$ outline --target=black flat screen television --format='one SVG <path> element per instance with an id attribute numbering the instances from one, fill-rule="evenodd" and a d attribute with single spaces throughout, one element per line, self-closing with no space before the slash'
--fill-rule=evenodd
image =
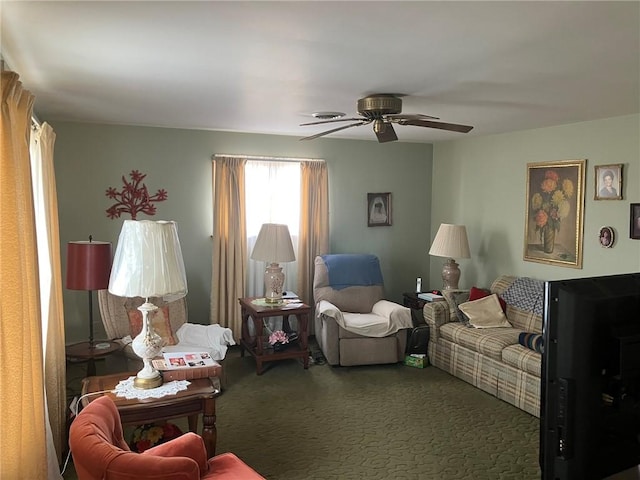
<path id="1" fill-rule="evenodd" d="M 544 332 L 544 351 L 542 358 L 540 449 L 540 463 L 543 480 L 581 480 L 602 479 L 640 464 L 640 273 L 635 273 L 545 282 Z"/>

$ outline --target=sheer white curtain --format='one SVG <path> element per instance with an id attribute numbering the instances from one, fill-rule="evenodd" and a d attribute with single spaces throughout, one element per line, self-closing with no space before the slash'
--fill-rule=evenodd
<path id="1" fill-rule="evenodd" d="M 62 478 L 59 472 L 58 464 L 65 449 L 65 429 L 66 379 L 64 373 L 64 335 L 62 303 L 62 296 L 57 198 L 53 160 L 54 145 L 56 136 L 51 126 L 46 123 L 32 130 L 30 144 L 31 178 L 32 178 L 40 291 L 40 301 L 45 382 L 45 397 L 48 408 L 44 408 L 48 476 L 49 480 Z"/>
<path id="2" fill-rule="evenodd" d="M 246 162 L 245 171 L 246 223 L 247 229 L 247 250 L 250 257 L 262 224 L 267 223 L 287 224 L 291 235 L 294 251 L 297 256 L 300 214 L 300 166 L 298 162 L 275 161 L 251 161 Z M 247 289 L 247 296 L 259 296 L 264 294 L 264 273 L 266 266 L 266 262 L 249 260 L 248 264 Z M 289 262 L 281 264 L 285 276 L 285 290 L 295 290 L 297 282 L 297 262 Z"/>
<path id="3" fill-rule="evenodd" d="M 245 184 L 246 214 L 248 266 L 247 279 L 247 296 L 264 296 L 264 274 L 267 262 L 251 260 L 250 257 L 262 224 L 267 223 L 287 224 L 291 237 L 294 251 L 297 259 L 300 217 L 300 184 L 301 170 L 299 162 L 250 160 L 245 164 Z M 289 291 L 295 291 L 297 283 L 297 262 L 281 263 L 285 277 L 284 290 Z M 271 320 L 268 325 L 272 328 L 280 328 L 280 322 Z"/>

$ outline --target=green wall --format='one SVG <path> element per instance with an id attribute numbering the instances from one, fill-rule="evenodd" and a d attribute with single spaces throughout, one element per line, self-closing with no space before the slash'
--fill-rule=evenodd
<path id="1" fill-rule="evenodd" d="M 104 195 L 108 187 L 122 187 L 121 177 L 136 169 L 147 175 L 145 182 L 152 193 L 162 187 L 168 191 L 168 200 L 157 204 L 157 215 L 151 218 L 177 221 L 188 278 L 188 304 L 190 321 L 207 324 L 209 316 L 209 296 L 211 288 L 211 244 L 212 222 L 211 158 L 212 154 L 238 154 L 326 159 L 328 165 L 330 190 L 330 248 L 333 253 L 374 253 L 380 257 L 389 299 L 401 301 L 403 291 L 414 290 L 416 276 L 428 277 L 429 271 L 428 245 L 430 233 L 432 145 L 404 143 L 379 144 L 374 141 L 353 141 L 324 138 L 302 143 L 295 137 L 77 123 L 50 121 L 56 133 L 55 159 L 60 219 L 60 231 L 64 274 L 65 250 L 67 241 L 87 239 L 90 234 L 96 240 L 112 241 L 115 249 L 123 218 L 114 220 L 107 218 L 105 211 L 114 202 Z M 88 338 L 86 293 L 64 289 L 64 296 L 67 343 Z M 368 192 L 392 192 L 392 225 L 388 227 L 367 227 L 366 197 Z M 96 301 L 94 309 L 97 336 L 102 330 Z"/>
<path id="2" fill-rule="evenodd" d="M 467 227 L 472 259 L 458 261 L 462 272 L 460 288 L 468 288 L 475 285 L 488 287 L 499 274 L 524 275 L 545 280 L 549 280 L 640 271 L 640 240 L 629 239 L 630 203 L 640 203 L 640 114 L 566 125 L 483 137 L 472 137 L 434 144 L 431 240 L 435 235 L 440 223 L 462 223 Z M 584 221 L 583 269 L 576 269 L 523 261 L 526 200 L 526 163 L 587 159 L 586 174 Z M 623 164 L 623 201 L 594 201 L 594 165 Z M 598 232 L 601 226 L 613 226 L 616 239 L 613 249 L 603 249 L 598 242 Z M 441 285 L 442 259 L 434 258 L 431 264 L 430 285 Z"/>

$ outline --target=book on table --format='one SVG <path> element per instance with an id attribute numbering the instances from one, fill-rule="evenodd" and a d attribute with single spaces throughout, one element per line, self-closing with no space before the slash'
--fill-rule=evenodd
<path id="1" fill-rule="evenodd" d="M 212 359 L 209 353 L 205 352 L 171 352 L 163 354 L 164 358 L 159 357 L 152 360 L 153 366 L 161 372 L 165 381 L 178 380 L 187 380 L 199 378 L 220 377 L 222 373 L 222 365 L 217 361 Z"/>
<path id="2" fill-rule="evenodd" d="M 430 292 L 424 292 L 418 294 L 418 298 L 429 302 L 436 301 L 444 299 L 445 298 L 441 295 Z"/>

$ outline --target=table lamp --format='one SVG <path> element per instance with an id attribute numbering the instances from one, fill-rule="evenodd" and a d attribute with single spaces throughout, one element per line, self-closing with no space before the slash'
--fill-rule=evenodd
<path id="1" fill-rule="evenodd" d="M 278 263 L 295 261 L 295 256 L 289 231 L 287 225 L 281 224 L 266 223 L 262 225 L 255 245 L 251 255 L 251 259 L 268 262 L 264 276 L 265 286 L 265 300 L 267 303 L 278 304 L 282 302 L 282 293 L 285 279 L 285 275 Z"/>
<path id="2" fill-rule="evenodd" d="M 94 349 L 93 291 L 107 288 L 111 269 L 111 242 L 93 241 L 90 235 L 88 241 L 72 241 L 67 243 L 66 272 L 66 288 L 73 290 L 88 290 L 89 306 L 89 349 Z"/>
<path id="3" fill-rule="evenodd" d="M 125 220 L 119 238 L 108 288 L 110 293 L 123 297 L 141 297 L 145 299 L 144 303 L 138 307 L 142 315 L 142 330 L 132 343 L 132 349 L 143 361 L 144 365 L 134 380 L 134 387 L 145 389 L 158 387 L 163 383 L 160 374 L 153 366 L 151 360 L 161 352 L 163 346 L 163 340 L 154 330 L 148 315 L 158 308 L 148 300 L 152 297 L 160 297 L 169 302 L 184 297 L 187 292 L 187 286 L 185 270 L 175 221 L 143 221 Z"/>
<path id="4" fill-rule="evenodd" d="M 448 257 L 448 259 L 444 264 L 442 273 L 443 285 L 443 290 L 457 289 L 461 272 L 453 257 L 460 258 L 470 258 L 470 252 L 465 225 L 441 224 L 431 246 L 428 254 L 441 257 Z"/>

